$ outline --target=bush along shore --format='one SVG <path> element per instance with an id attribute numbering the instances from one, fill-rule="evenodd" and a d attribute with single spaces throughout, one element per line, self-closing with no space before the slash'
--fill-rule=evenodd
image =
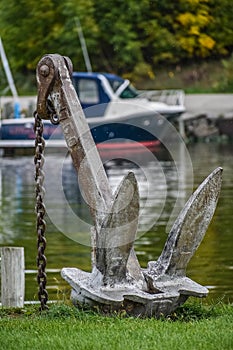
<path id="1" fill-rule="evenodd" d="M 233 348 L 233 308 L 231 304 L 223 304 L 205 305 L 201 302 L 192 300 L 179 308 L 172 314 L 165 318 L 161 316 L 159 320 L 152 318 L 137 318 L 127 317 L 124 312 L 105 315 L 93 310 L 76 308 L 68 303 L 51 304 L 47 311 L 40 312 L 38 305 L 32 305 L 19 309 L 0 308 L 0 337 L 1 349 L 6 350 L 35 349 L 66 349 L 70 350 L 75 349 L 149 349 L 178 349 L 201 350 L 205 349 L 212 350 L 220 349 L 229 350 Z"/>

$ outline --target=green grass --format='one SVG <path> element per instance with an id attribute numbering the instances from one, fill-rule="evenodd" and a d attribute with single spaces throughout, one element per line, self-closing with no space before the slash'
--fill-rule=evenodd
<path id="1" fill-rule="evenodd" d="M 118 314 L 107 316 L 88 310 L 81 310 L 65 304 L 51 305 L 48 311 L 40 313 L 37 306 L 32 306 L 21 309 L 0 309 L 0 342 L 2 350 L 39 349 L 43 350 L 62 349 L 70 350 L 75 349 L 112 349 L 140 349 L 145 350 L 160 349 L 174 350 L 179 349 L 222 350 L 233 349 L 233 309 L 231 305 L 209 306 L 204 306 L 200 303 L 190 302 L 181 307 L 170 317 L 158 320 L 151 318 L 144 319 L 128 317 Z"/>

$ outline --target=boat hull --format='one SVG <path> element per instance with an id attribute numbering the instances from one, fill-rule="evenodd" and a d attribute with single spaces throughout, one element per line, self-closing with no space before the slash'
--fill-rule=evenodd
<path id="1" fill-rule="evenodd" d="M 145 147 L 152 150 L 160 144 L 159 137 L 164 127 L 164 118 L 158 114 L 154 113 L 145 113 L 143 114 L 136 114 L 129 117 L 125 117 L 121 119 L 112 119 L 110 122 L 103 118 L 103 120 L 96 122 L 90 121 L 89 126 L 94 140 L 99 150 L 105 152 L 110 149 L 115 152 L 127 150 L 141 150 Z M 34 118 L 26 118 L 22 119 L 2 120 L 1 131 L 0 148 L 30 148 L 34 147 L 35 134 L 33 129 L 34 125 Z M 45 140 L 49 141 L 47 144 L 49 148 L 56 148 L 65 147 L 65 143 L 63 133 L 60 126 L 54 125 L 45 119 L 43 135 Z"/>

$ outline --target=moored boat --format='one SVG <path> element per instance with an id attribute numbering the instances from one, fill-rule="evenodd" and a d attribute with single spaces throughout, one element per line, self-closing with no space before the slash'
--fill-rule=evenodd
<path id="1" fill-rule="evenodd" d="M 130 81 L 122 78 L 114 74 L 104 73 L 73 72 L 73 83 L 86 117 L 91 118 L 105 117 L 106 119 L 128 117 L 140 113 L 144 113 L 146 109 L 148 111 L 160 113 L 170 121 L 174 121 L 176 119 L 185 111 L 184 100 L 184 94 L 183 90 L 150 90 L 140 91 L 134 88 Z"/>
<path id="2" fill-rule="evenodd" d="M 91 132 L 98 149 L 103 152 L 105 152 L 110 149 L 115 153 L 122 152 L 129 150 L 137 150 L 139 151 L 143 149 L 140 145 L 153 150 L 160 144 L 159 137 L 160 131 L 163 127 L 164 123 L 164 119 L 162 116 L 155 113 L 147 112 L 147 113 L 131 115 L 130 117 L 116 118 L 112 118 L 110 122 L 93 120 L 92 118 L 88 120 Z M 5 149 L 19 149 L 34 148 L 35 141 L 34 124 L 34 118 L 21 118 L 19 119 L 8 119 L 2 120 L 0 130 L 0 148 Z M 47 147 L 52 148 L 64 148 L 66 147 L 62 130 L 60 126 L 52 124 L 49 120 L 43 120 L 43 136 L 46 142 Z"/>
<path id="3" fill-rule="evenodd" d="M 73 73 L 73 84 L 86 117 L 93 137 L 98 149 L 104 152 L 109 149 L 115 152 L 127 150 L 140 149 L 139 144 L 153 150 L 158 146 L 160 135 L 167 121 L 174 123 L 185 110 L 184 103 L 184 95 L 182 91 L 176 90 L 148 91 L 140 92 L 133 88 L 129 81 L 112 74 L 102 73 Z M 5 119 L 1 121 L 0 136 L 0 148 L 10 149 L 19 148 L 29 148 L 34 147 L 34 141 L 35 135 L 33 130 L 34 118 L 20 118 L 18 119 Z M 44 136 L 45 140 L 49 140 L 48 147 L 65 147 L 63 133 L 60 127 L 54 125 L 48 120 L 44 120 Z"/>

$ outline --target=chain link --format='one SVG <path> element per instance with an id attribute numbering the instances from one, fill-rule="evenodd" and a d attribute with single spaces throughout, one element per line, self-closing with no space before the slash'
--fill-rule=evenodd
<path id="1" fill-rule="evenodd" d="M 34 116 L 35 120 L 34 131 L 36 136 L 35 141 L 35 154 L 34 158 L 35 170 L 35 178 L 36 186 L 35 190 L 36 196 L 36 204 L 35 208 L 37 216 L 36 226 L 37 232 L 37 248 L 38 252 L 37 259 L 37 267 L 38 269 L 37 280 L 39 288 L 38 289 L 38 298 L 41 304 L 41 310 L 49 309 L 46 304 L 48 299 L 48 293 L 46 289 L 47 278 L 45 270 L 47 261 L 45 256 L 46 242 L 45 234 L 46 226 L 46 221 L 44 220 L 44 216 L 46 212 L 45 206 L 43 201 L 45 190 L 43 186 L 44 178 L 43 166 L 44 164 L 44 154 L 45 142 L 43 136 L 43 124 L 41 119 L 35 111 Z"/>

